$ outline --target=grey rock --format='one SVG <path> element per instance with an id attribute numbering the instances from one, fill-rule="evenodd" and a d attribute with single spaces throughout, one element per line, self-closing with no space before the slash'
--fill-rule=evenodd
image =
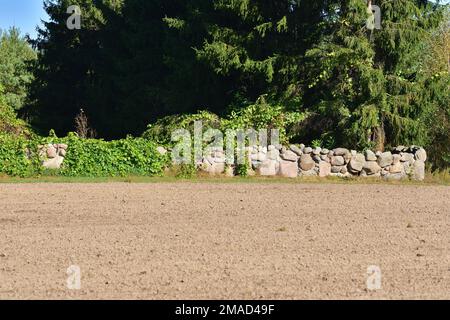
<path id="1" fill-rule="evenodd" d="M 46 154 L 49 159 L 52 159 L 57 157 L 57 152 L 56 148 L 52 145 L 50 145 L 47 147 Z"/>
<path id="2" fill-rule="evenodd" d="M 331 173 L 341 173 L 342 169 L 344 166 L 332 166 L 331 169 Z"/>
<path id="3" fill-rule="evenodd" d="M 383 168 L 384 167 L 390 166 L 393 162 L 393 156 L 391 152 L 383 152 L 385 153 L 381 153 L 378 158 L 378 165 Z"/>
<path id="4" fill-rule="evenodd" d="M 343 148 L 338 148 L 333 150 L 335 156 L 343 156 L 348 154 L 351 152 L 347 149 Z"/>
<path id="5" fill-rule="evenodd" d="M 296 162 L 288 161 L 280 161 L 279 166 L 279 175 L 283 177 L 292 178 L 294 178 L 298 177 L 298 167 Z"/>
<path id="6" fill-rule="evenodd" d="M 311 171 L 302 171 L 300 174 L 300 176 L 305 177 L 310 177 L 317 176 L 318 173 L 314 170 L 309 170 Z"/>
<path id="7" fill-rule="evenodd" d="M 293 152 L 289 150 L 286 150 L 285 152 L 281 154 L 281 158 L 286 161 L 297 162 L 298 160 L 298 156 Z"/>
<path id="8" fill-rule="evenodd" d="M 328 155 L 330 151 L 327 149 L 325 148 L 321 150 L 321 154 L 324 155 Z"/>
<path id="9" fill-rule="evenodd" d="M 331 173 L 331 164 L 330 164 L 326 162 L 320 162 L 319 165 L 319 177 L 326 177 L 330 175 Z"/>
<path id="10" fill-rule="evenodd" d="M 301 156 L 303 153 L 301 149 L 302 148 L 300 148 L 295 145 L 291 145 L 290 148 L 290 150 L 296 154 L 296 155 Z"/>
<path id="11" fill-rule="evenodd" d="M 365 154 L 366 161 L 377 161 L 377 157 L 371 150 L 367 150 L 366 149 Z"/>
<path id="12" fill-rule="evenodd" d="M 303 151 L 303 153 L 308 154 L 312 153 L 313 149 L 310 147 L 305 147 Z"/>
<path id="13" fill-rule="evenodd" d="M 389 173 L 393 174 L 402 173 L 404 172 L 404 168 L 403 164 L 399 161 L 398 162 L 390 166 Z"/>
<path id="14" fill-rule="evenodd" d="M 304 171 L 308 171 L 314 168 L 315 164 L 315 163 L 310 154 L 303 154 L 300 158 L 300 168 Z"/>
<path id="15" fill-rule="evenodd" d="M 427 155 L 426 151 L 422 148 L 420 148 L 420 149 L 416 151 L 415 156 L 415 160 L 417 160 L 425 162 L 427 159 Z"/>
<path id="16" fill-rule="evenodd" d="M 412 167 L 411 175 L 413 180 L 422 181 L 425 179 L 425 162 L 420 160 L 416 160 L 418 161 L 415 161 Z"/>
<path id="17" fill-rule="evenodd" d="M 279 156 L 280 156 L 280 152 L 276 149 L 272 149 L 274 150 L 270 150 L 267 154 L 267 158 L 271 160 L 278 160 Z"/>
<path id="18" fill-rule="evenodd" d="M 42 163 L 43 167 L 48 169 L 52 169 L 57 170 L 55 169 L 60 169 L 63 163 L 64 159 L 64 157 L 58 156 L 58 155 L 53 158 L 47 160 Z"/>
<path id="19" fill-rule="evenodd" d="M 366 161 L 365 158 L 366 157 L 362 154 L 357 154 L 350 160 L 349 165 L 349 171 L 352 173 L 358 173 L 362 171 Z"/>
<path id="20" fill-rule="evenodd" d="M 60 149 L 58 152 L 59 156 L 64 157 L 66 156 L 67 151 L 64 149 Z"/>
<path id="21" fill-rule="evenodd" d="M 275 176 L 277 173 L 277 162 L 273 160 L 266 160 L 260 165 L 256 173 L 262 176 Z"/>
<path id="22" fill-rule="evenodd" d="M 401 173 L 396 173 L 392 174 L 390 173 L 386 175 L 385 174 L 384 179 L 385 179 L 389 181 L 399 181 L 405 179 L 407 176 L 405 174 Z"/>
<path id="23" fill-rule="evenodd" d="M 283 146 L 281 144 L 277 144 L 276 146 L 275 144 L 275 148 L 280 151 L 282 150 Z"/>
<path id="24" fill-rule="evenodd" d="M 210 174 L 211 175 L 216 175 L 221 174 L 225 172 L 225 163 L 215 163 L 215 162 L 211 164 L 208 162 L 204 162 L 202 166 L 201 167 L 202 170 Z"/>
<path id="25" fill-rule="evenodd" d="M 56 146 L 60 149 L 68 150 L 66 149 L 68 149 L 68 145 L 66 144 L 59 144 Z"/>
<path id="26" fill-rule="evenodd" d="M 319 155 L 321 154 L 322 148 L 318 147 L 313 150 L 313 154 L 318 156 Z"/>
<path id="27" fill-rule="evenodd" d="M 263 162 L 261 161 L 265 161 L 267 157 L 267 154 L 261 151 L 261 152 L 258 153 L 258 155 L 257 160 Z"/>
<path id="28" fill-rule="evenodd" d="M 315 155 L 312 157 L 313 159 L 316 163 L 320 163 L 322 160 L 320 156 L 319 155 Z"/>
<path id="29" fill-rule="evenodd" d="M 341 166 L 345 165 L 345 162 L 344 157 L 340 156 L 333 156 L 331 159 L 331 164 L 334 166 Z"/>
<path id="30" fill-rule="evenodd" d="M 351 161 L 352 157 L 352 155 L 353 154 L 350 153 L 346 154 L 343 156 L 345 163 L 346 164 L 347 164 Z"/>
<path id="31" fill-rule="evenodd" d="M 410 162 L 414 159 L 414 155 L 410 153 L 403 153 L 399 154 L 401 155 L 401 161 L 404 162 Z"/>
<path id="32" fill-rule="evenodd" d="M 374 175 L 380 173 L 381 169 L 382 169 L 378 164 L 376 161 L 366 161 L 365 165 L 364 163 L 363 171 L 368 175 Z"/>
<path id="33" fill-rule="evenodd" d="M 397 164 L 401 161 L 401 157 L 402 158 L 400 154 L 394 154 L 393 157 L 393 164 Z"/>

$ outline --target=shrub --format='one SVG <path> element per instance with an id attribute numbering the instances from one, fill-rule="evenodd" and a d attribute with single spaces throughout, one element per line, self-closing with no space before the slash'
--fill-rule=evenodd
<path id="1" fill-rule="evenodd" d="M 274 105 L 267 103 L 263 95 L 255 103 L 237 111 L 232 111 L 228 118 L 222 121 L 222 129 L 247 129 L 251 128 L 257 130 L 268 128 L 268 130 L 277 129 L 280 131 L 280 143 L 288 144 L 291 134 L 291 129 L 305 119 L 307 115 L 302 113 L 289 111 L 280 105 Z M 270 137 L 270 132 L 268 132 L 268 137 Z"/>
<path id="2" fill-rule="evenodd" d="M 157 152 L 155 143 L 145 139 L 129 137 L 125 139 L 107 142 L 103 140 L 89 139 L 85 139 L 79 138 L 76 134 L 70 133 L 66 139 L 60 139 L 60 142 L 68 143 L 69 147 L 61 170 L 61 174 L 67 176 L 92 176 L 90 177 L 107 176 L 142 175 L 156 175 L 161 174 L 168 160 L 166 156 L 161 155 Z"/>
<path id="3" fill-rule="evenodd" d="M 204 129 L 208 127 L 212 128 L 219 129 L 221 123 L 220 118 L 216 115 L 207 111 L 201 111 L 195 114 L 167 116 L 148 126 L 146 131 L 143 133 L 142 137 L 149 140 L 154 141 L 159 144 L 167 146 L 171 144 L 171 137 L 173 132 L 179 129 L 186 129 L 193 133 L 194 129 L 194 121 L 202 121 Z"/>
<path id="4" fill-rule="evenodd" d="M 37 154 L 37 141 L 28 139 L 23 136 L 16 136 L 4 133 L 0 133 L 0 173 L 12 176 L 18 176 L 23 177 L 35 175 L 39 173 L 41 169 L 40 163 Z"/>

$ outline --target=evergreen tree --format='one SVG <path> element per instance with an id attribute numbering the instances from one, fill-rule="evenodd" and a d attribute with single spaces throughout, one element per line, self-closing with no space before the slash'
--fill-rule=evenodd
<path id="1" fill-rule="evenodd" d="M 382 21 L 382 29 L 370 31 L 364 26 L 368 17 L 366 3 L 358 0 L 347 0 L 336 3 L 335 16 L 330 22 L 334 29 L 332 36 L 324 36 L 319 45 L 308 51 L 307 55 L 309 59 L 307 80 L 309 88 L 305 95 L 306 105 L 317 114 L 316 118 L 322 125 L 319 129 L 334 136 L 340 144 L 358 148 L 373 147 L 382 150 L 387 145 L 423 143 L 426 136 L 426 128 L 417 120 L 424 115 L 426 105 L 423 98 L 424 83 L 420 77 L 423 60 L 420 55 L 423 51 L 424 44 L 429 33 L 437 27 L 442 20 L 441 10 L 426 1 L 404 0 L 377 1 L 377 5 L 381 7 Z"/>

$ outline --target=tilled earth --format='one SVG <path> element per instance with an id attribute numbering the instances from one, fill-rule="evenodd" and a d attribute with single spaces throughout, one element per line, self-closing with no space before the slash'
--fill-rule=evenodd
<path id="1" fill-rule="evenodd" d="M 367 185 L 272 183 L 267 184 L 245 183 L 163 183 L 147 184 L 112 183 L 104 184 L 0 184 L 0 299 L 296 299 L 450 299 L 450 186 Z M 67 285 L 67 269 L 74 264 L 81 269 L 81 290 L 69 289 Z M 367 289 L 368 266 L 378 266 L 381 271 L 381 289 L 373 291 Z"/>

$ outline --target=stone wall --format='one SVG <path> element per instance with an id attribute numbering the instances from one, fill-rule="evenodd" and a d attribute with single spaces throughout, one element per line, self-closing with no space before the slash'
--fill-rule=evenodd
<path id="1" fill-rule="evenodd" d="M 408 147 L 400 146 L 389 152 L 373 152 L 368 150 L 363 153 L 343 148 L 329 150 L 321 148 L 314 148 L 303 145 L 293 145 L 289 147 L 271 146 L 266 147 L 256 146 L 245 148 L 250 168 L 249 175 L 272 176 L 279 176 L 289 178 L 317 176 L 322 177 L 377 177 L 389 180 L 396 180 L 409 179 L 421 181 L 425 179 L 425 163 L 427 159 L 427 153 L 423 148 L 415 146 Z M 200 170 L 213 175 L 225 174 L 234 177 L 236 168 L 226 164 L 226 157 L 223 150 L 216 149 L 202 159 L 202 162 L 197 164 Z M 40 154 L 43 166 L 50 169 L 60 169 L 69 146 L 62 144 L 50 144 L 40 147 Z M 167 152 L 164 148 L 160 147 L 157 151 L 163 155 Z"/>
<path id="2" fill-rule="evenodd" d="M 248 160 L 252 168 L 250 174 L 265 176 L 278 176 L 290 178 L 314 176 L 325 177 L 331 176 L 342 177 L 377 177 L 392 180 L 410 179 L 421 181 L 425 179 L 425 162 L 427 158 L 426 152 L 423 148 L 415 146 L 408 147 L 400 146 L 389 152 L 373 152 L 369 150 L 362 153 L 344 148 L 339 148 L 331 150 L 307 147 L 303 145 L 291 145 L 290 147 L 272 146 L 265 147 L 257 146 L 247 148 Z M 215 150 L 208 156 L 203 158 L 200 169 L 211 174 L 221 174 L 225 172 L 228 176 L 232 174 L 232 170 L 225 165 L 225 156 L 223 151 Z"/>

